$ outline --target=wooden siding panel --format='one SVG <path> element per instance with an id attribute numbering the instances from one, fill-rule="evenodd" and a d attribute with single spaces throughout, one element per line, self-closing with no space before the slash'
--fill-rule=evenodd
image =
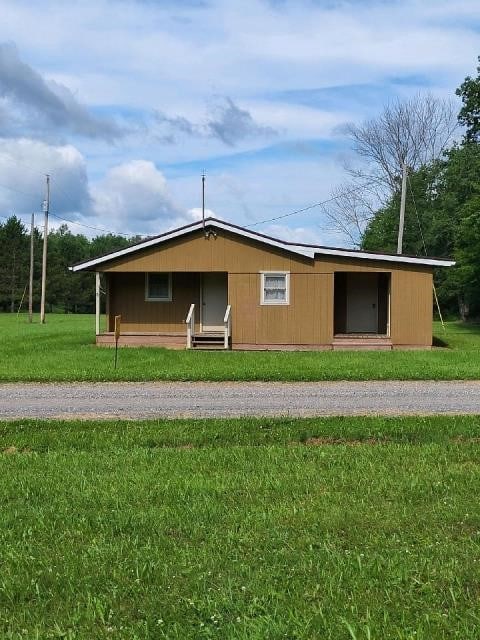
<path id="1" fill-rule="evenodd" d="M 274 249 L 266 251 L 264 246 L 230 237 L 227 234 L 206 238 L 201 233 L 185 238 L 176 239 L 158 247 L 152 247 L 131 256 L 126 256 L 102 266 L 102 270 L 115 272 L 180 271 L 200 272 L 217 271 L 239 273 L 247 271 L 254 272 L 262 270 L 291 270 L 294 263 L 296 271 L 311 271 L 313 260 L 298 256 L 298 260 L 291 258 L 291 254 L 280 249 Z"/>
<path id="2" fill-rule="evenodd" d="M 432 273 L 420 273 L 396 271 L 392 273 L 391 290 L 391 337 L 393 345 L 418 345 L 431 346 L 432 340 L 433 290 Z"/>
<path id="3" fill-rule="evenodd" d="M 257 278 L 256 274 L 244 274 L 229 274 L 228 295 L 229 302 L 232 306 L 232 339 L 234 343 L 256 343 L 256 322 L 257 308 L 259 305 L 259 294 L 256 287 L 257 283 Z"/>
<path id="4" fill-rule="evenodd" d="M 179 273 L 172 273 L 172 302 L 145 302 L 145 277 L 143 273 L 116 273 L 110 275 L 110 318 L 117 314 L 122 314 L 122 330 L 128 332 L 156 332 L 160 331 L 171 332 L 186 332 L 185 320 L 190 304 L 195 303 L 199 311 L 199 295 L 200 283 L 199 274 Z M 199 315 L 197 310 L 197 322 Z"/>
<path id="5" fill-rule="evenodd" d="M 331 275 L 317 274 L 290 273 L 290 305 L 260 305 L 260 274 L 238 274 L 230 278 L 231 300 L 237 300 L 237 310 L 232 306 L 234 318 L 238 315 L 242 327 L 233 332 L 234 342 L 278 345 L 283 344 L 329 344 L 333 336 L 333 302 L 329 299 L 331 287 Z M 254 329 L 255 340 L 252 335 Z"/>

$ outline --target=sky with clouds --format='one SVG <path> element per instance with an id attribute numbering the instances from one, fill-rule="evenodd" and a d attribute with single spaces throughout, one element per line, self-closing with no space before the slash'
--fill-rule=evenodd
<path id="1" fill-rule="evenodd" d="M 246 226 L 278 216 L 330 197 L 333 188 L 344 180 L 344 163 L 351 152 L 342 125 L 375 116 L 389 100 L 413 96 L 422 90 L 449 99 L 467 74 L 475 73 L 480 41 L 480 2 L 474 0 L 81 0 L 77 2 L 0 0 L 0 214 L 17 214 L 26 221 L 32 211 L 42 211 L 44 173 L 51 173 L 52 214 L 87 225 L 129 234 L 154 234 L 199 218 L 202 170 L 207 174 L 207 209 L 218 217 Z M 319 208 L 304 213 L 254 228 L 296 241 L 339 244 Z M 71 224 L 72 231 L 92 233 L 88 228 Z"/>

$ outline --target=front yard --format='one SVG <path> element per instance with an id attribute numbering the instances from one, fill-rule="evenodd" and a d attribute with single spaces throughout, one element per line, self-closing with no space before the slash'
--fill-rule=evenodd
<path id="1" fill-rule="evenodd" d="M 113 369 L 113 350 L 94 346 L 94 316 L 52 314 L 47 316 L 47 325 L 28 324 L 25 315 L 0 314 L 0 381 L 16 381 L 203 380 L 263 380 L 290 381 L 416 379 L 454 380 L 459 379 L 480 379 L 480 325 L 463 325 L 459 323 L 448 323 L 446 334 L 439 325 L 435 325 L 435 334 L 448 346 L 430 351 L 356 352 L 191 352 L 149 348 L 125 348 L 120 351 L 118 370 Z"/>

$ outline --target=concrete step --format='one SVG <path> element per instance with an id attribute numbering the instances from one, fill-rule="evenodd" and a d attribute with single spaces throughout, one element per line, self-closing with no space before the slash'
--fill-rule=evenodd
<path id="1" fill-rule="evenodd" d="M 335 337 L 332 343 L 333 350 L 392 350 L 392 343 L 390 338 L 364 335 L 364 336 Z"/>

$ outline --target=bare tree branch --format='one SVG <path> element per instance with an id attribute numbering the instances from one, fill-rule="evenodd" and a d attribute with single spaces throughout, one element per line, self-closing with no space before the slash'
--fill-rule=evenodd
<path id="1" fill-rule="evenodd" d="M 333 227 L 355 245 L 359 244 L 365 228 L 377 210 L 385 204 L 400 188 L 403 162 L 414 171 L 438 158 L 452 141 L 458 125 L 453 102 L 439 99 L 430 94 L 419 94 L 410 99 L 387 104 L 379 116 L 360 125 L 350 124 L 345 128 L 352 142 L 353 149 L 362 162 L 356 166 L 345 166 L 351 182 L 335 189 L 332 195 L 337 199 L 324 213 Z"/>

